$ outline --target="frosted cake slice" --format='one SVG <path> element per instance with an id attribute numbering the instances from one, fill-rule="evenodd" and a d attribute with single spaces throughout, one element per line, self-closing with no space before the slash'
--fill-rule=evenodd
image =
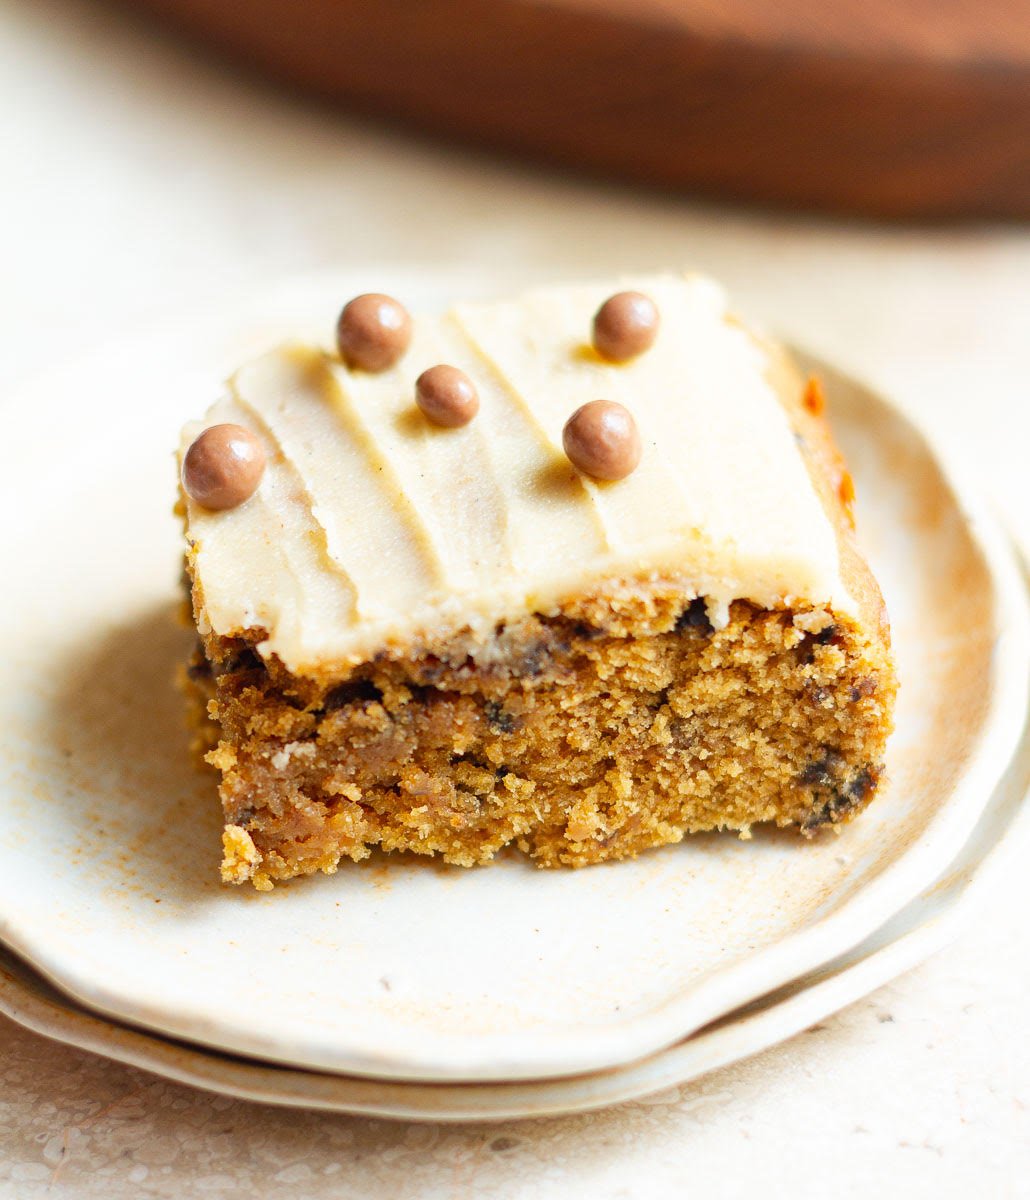
<path id="1" fill-rule="evenodd" d="M 895 691 L 884 602 L 853 538 L 851 479 L 832 440 L 817 380 L 804 380 L 781 349 L 753 335 L 728 313 L 722 289 L 703 277 L 663 275 L 608 284 L 555 287 L 503 302 L 458 305 L 443 315 L 410 316 L 396 299 L 359 296 L 340 315 L 338 348 L 286 344 L 238 370 L 204 420 L 181 437 L 181 510 L 198 647 L 186 675 L 207 760 L 220 771 L 225 824 L 223 878 L 259 886 L 366 857 L 374 847 L 436 855 L 463 866 L 485 862 L 510 843 L 544 866 L 596 864 L 718 827 L 744 832 L 765 821 L 811 832 L 849 819 L 873 798 L 880 780 Z"/>

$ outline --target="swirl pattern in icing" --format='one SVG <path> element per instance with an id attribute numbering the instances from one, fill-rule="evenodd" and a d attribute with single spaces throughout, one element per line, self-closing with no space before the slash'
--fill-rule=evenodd
<path id="1" fill-rule="evenodd" d="M 486 639 L 499 622 L 549 610 L 609 579 L 672 572 L 708 599 L 713 615 L 738 597 L 765 606 L 803 602 L 848 610 L 853 606 L 841 579 L 835 533 L 812 484 L 769 373 L 766 348 L 727 315 L 725 294 L 707 278 L 665 275 L 605 284 L 549 288 L 508 301 L 457 306 L 441 316 L 416 317 L 411 347 L 397 365 L 376 375 L 350 369 L 319 347 L 289 343 L 239 369 L 203 422 L 183 430 L 182 453 L 203 426 L 228 420 L 248 427 L 263 441 L 269 461 L 260 488 L 246 503 L 231 511 L 209 512 L 185 497 L 200 629 L 224 636 L 263 630 L 261 649 L 298 675 L 358 664 L 386 647 L 434 643 L 465 628 Z M 644 445 L 640 466 L 624 481 L 599 484 L 577 473 L 562 451 L 562 427 L 575 408 L 592 399 L 616 400 L 634 413 Z M 660 308 L 661 326 L 653 348 L 627 363 L 604 362 L 590 347 L 591 317 L 608 295 L 626 286 L 647 293 Z M 446 429 L 430 424 L 414 405 L 415 379 L 437 362 L 457 366 L 473 380 L 481 398 L 478 415 L 464 428 Z"/>

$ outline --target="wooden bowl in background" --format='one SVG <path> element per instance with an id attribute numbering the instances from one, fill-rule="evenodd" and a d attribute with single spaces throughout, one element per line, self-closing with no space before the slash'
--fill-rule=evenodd
<path id="1" fill-rule="evenodd" d="M 600 173 L 698 193 L 885 217 L 1030 216 L 1030 0 L 399 0 L 142 0 L 145 7 L 230 55 L 285 82 L 450 136 Z"/>

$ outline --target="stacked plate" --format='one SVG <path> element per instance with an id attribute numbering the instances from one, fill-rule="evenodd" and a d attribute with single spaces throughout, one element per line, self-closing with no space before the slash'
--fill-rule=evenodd
<path id="1" fill-rule="evenodd" d="M 2 482 L 7 512 L 21 514 L 4 547 L 12 632 L 3 663 L 0 919 L 0 1010 L 56 1038 L 201 1086 L 266 1101 L 396 1116 L 470 1120 L 554 1113 L 601 1106 L 679 1083 L 788 1036 L 902 971 L 952 936 L 997 846 L 1012 846 L 1030 774 L 1027 705 L 1030 622 L 1025 576 L 1003 533 L 907 420 L 879 396 L 821 363 L 834 424 L 857 481 L 862 539 L 888 598 L 902 683 L 886 796 L 840 834 L 805 844 L 789 833 L 759 832 L 751 842 L 707 834 L 632 861 L 575 872 L 540 872 L 516 856 L 475 872 L 386 857 L 262 894 L 217 883 L 218 817 L 212 779 L 192 769 L 173 674 L 190 638 L 175 622 L 178 533 L 169 509 L 175 481 L 170 452 L 180 421 L 205 409 L 233 360 L 290 332 L 323 331 L 344 297 L 374 285 L 419 304 L 466 290 L 458 280 L 310 279 L 274 294 L 263 308 L 212 321 L 171 323 L 158 335 L 119 345 L 44 381 L 5 412 L 9 443 L 22 451 Z"/>

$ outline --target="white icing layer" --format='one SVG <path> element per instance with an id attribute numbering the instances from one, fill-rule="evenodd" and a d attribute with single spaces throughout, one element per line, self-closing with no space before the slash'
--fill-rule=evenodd
<path id="1" fill-rule="evenodd" d="M 269 463 L 257 493 L 236 510 L 212 513 L 187 500 L 189 532 L 202 599 L 201 627 L 225 636 L 260 627 L 268 634 L 260 649 L 298 674 L 362 662 L 388 645 L 430 642 L 467 627 L 486 638 L 500 621 L 549 610 L 607 578 L 671 571 L 685 579 L 716 613 L 737 597 L 766 607 L 804 602 L 850 611 L 854 605 L 841 580 L 835 534 L 810 481 L 787 417 L 767 374 L 766 352 L 743 328 L 727 320 L 722 289 L 700 277 L 660 277 L 542 290 L 508 302 L 460 306 L 441 317 L 417 317 L 412 345 L 397 366 L 381 374 L 351 372 L 323 350 L 294 344 L 275 350 L 240 370 L 203 424 L 233 421 L 251 428 L 265 442 Z M 620 401 L 635 415 L 645 448 L 639 468 L 622 482 L 599 484 L 579 475 L 562 453 L 561 428 L 577 406 L 596 398 Z M 609 294 L 626 286 L 646 292 L 656 302 L 662 322 L 654 347 L 628 364 L 603 363 L 588 346 L 593 313 Z M 475 382 L 482 403 L 476 419 L 461 429 L 430 426 L 414 405 L 414 381 L 425 368 L 443 362 L 462 368 Z M 203 426 L 184 429 L 182 453 Z"/>

